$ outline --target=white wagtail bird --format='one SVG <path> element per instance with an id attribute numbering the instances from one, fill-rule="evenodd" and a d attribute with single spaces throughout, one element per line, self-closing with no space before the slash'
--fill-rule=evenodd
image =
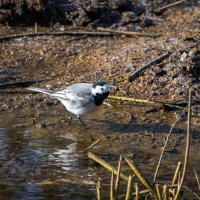
<path id="1" fill-rule="evenodd" d="M 45 89 L 33 87 L 29 87 L 26 89 L 33 91 L 44 93 L 49 95 L 50 97 L 58 99 L 65 107 L 68 111 L 76 115 L 83 125 L 87 128 L 87 127 L 83 122 L 80 117 L 80 115 L 85 114 L 92 112 L 94 112 L 103 102 L 108 96 L 110 92 L 110 88 L 108 84 L 104 81 L 100 80 L 92 84 L 90 83 L 77 83 L 67 87 L 66 89 L 58 91 L 56 91 Z"/>

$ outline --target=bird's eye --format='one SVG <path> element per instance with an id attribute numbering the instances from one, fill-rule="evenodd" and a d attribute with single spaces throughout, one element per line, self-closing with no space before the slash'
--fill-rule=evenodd
<path id="1" fill-rule="evenodd" d="M 102 91 L 105 89 L 101 88 Z"/>

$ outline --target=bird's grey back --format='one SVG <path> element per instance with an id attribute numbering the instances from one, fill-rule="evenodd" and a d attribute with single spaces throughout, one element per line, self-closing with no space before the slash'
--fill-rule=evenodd
<path id="1" fill-rule="evenodd" d="M 77 83 L 75 84 L 74 84 L 66 88 L 69 92 L 75 95 L 80 97 L 84 97 L 91 94 L 91 90 L 92 84 L 88 83 Z"/>

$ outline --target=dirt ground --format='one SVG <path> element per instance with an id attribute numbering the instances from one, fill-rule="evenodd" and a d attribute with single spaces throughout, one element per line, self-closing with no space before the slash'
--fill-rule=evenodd
<path id="1" fill-rule="evenodd" d="M 84 119 L 91 129 L 87 132 L 76 120 L 70 128 L 66 126 L 67 113 L 59 102 L 40 94 L 31 93 L 23 87 L 8 87 L 4 84 L 23 81 L 34 81 L 32 85 L 45 88 L 62 89 L 71 84 L 78 82 L 94 82 L 100 79 L 107 81 L 112 87 L 112 95 L 159 101 L 187 100 L 189 86 L 193 86 L 194 98 L 199 99 L 200 61 L 199 41 L 200 25 L 200 5 L 183 6 L 169 8 L 161 15 L 152 16 L 153 25 L 141 28 L 143 33 L 161 33 L 160 37 L 155 38 L 149 37 L 129 37 L 122 35 L 102 37 L 76 36 L 50 36 L 24 37 L 8 40 L 0 39 L 0 115 L 3 122 L 8 124 L 20 118 L 25 120 L 24 124 L 19 120 L 19 126 L 30 127 L 36 132 L 43 132 L 47 134 L 51 131 L 66 128 L 73 133 L 72 139 L 78 143 L 79 149 L 86 147 L 92 142 L 91 136 L 102 141 L 92 151 L 109 162 L 116 163 L 120 154 L 124 154 L 136 162 L 139 168 L 145 167 L 146 174 L 151 180 L 153 175 L 164 140 L 179 111 L 166 111 L 160 110 L 149 112 L 152 107 L 144 105 L 127 103 L 111 103 L 113 107 L 103 105 L 98 112 L 90 115 Z M 183 160 L 186 137 L 186 119 L 184 115 L 176 125 L 168 145 L 159 173 L 159 181 L 170 181 L 178 160 Z M 192 130 L 193 138 L 191 147 L 190 164 L 186 185 L 198 192 L 193 168 L 200 174 L 199 162 L 200 132 L 199 105 L 195 105 L 193 109 Z M 130 83 L 129 79 L 130 75 L 139 68 L 167 52 L 171 52 L 171 56 L 159 64 L 152 66 Z M 16 27 L 8 25 L 1 25 L 0 34 L 27 33 L 34 32 L 34 26 Z M 68 30 L 68 26 L 58 25 L 51 27 L 38 26 L 38 31 L 59 31 Z M 108 180 L 105 175 L 105 171 L 101 170 L 98 175 Z M 79 29 L 77 27 L 69 30 L 81 31 L 89 29 Z"/>

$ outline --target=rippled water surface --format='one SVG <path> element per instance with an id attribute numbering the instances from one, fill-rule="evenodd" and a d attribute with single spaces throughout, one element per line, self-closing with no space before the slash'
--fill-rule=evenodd
<path id="1" fill-rule="evenodd" d="M 77 149 L 77 143 L 74 139 L 70 138 L 70 129 L 66 130 L 61 127 L 60 129 L 52 128 L 38 129 L 34 129 L 30 119 L 26 119 L 23 117 L 9 118 L 9 116 L 3 115 L 0 120 L 0 199 L 35 199 L 33 200 L 41 199 L 91 199 L 95 198 L 96 194 L 95 188 L 92 181 L 90 181 L 90 177 L 94 175 L 92 170 L 89 165 L 88 159 Z"/>

